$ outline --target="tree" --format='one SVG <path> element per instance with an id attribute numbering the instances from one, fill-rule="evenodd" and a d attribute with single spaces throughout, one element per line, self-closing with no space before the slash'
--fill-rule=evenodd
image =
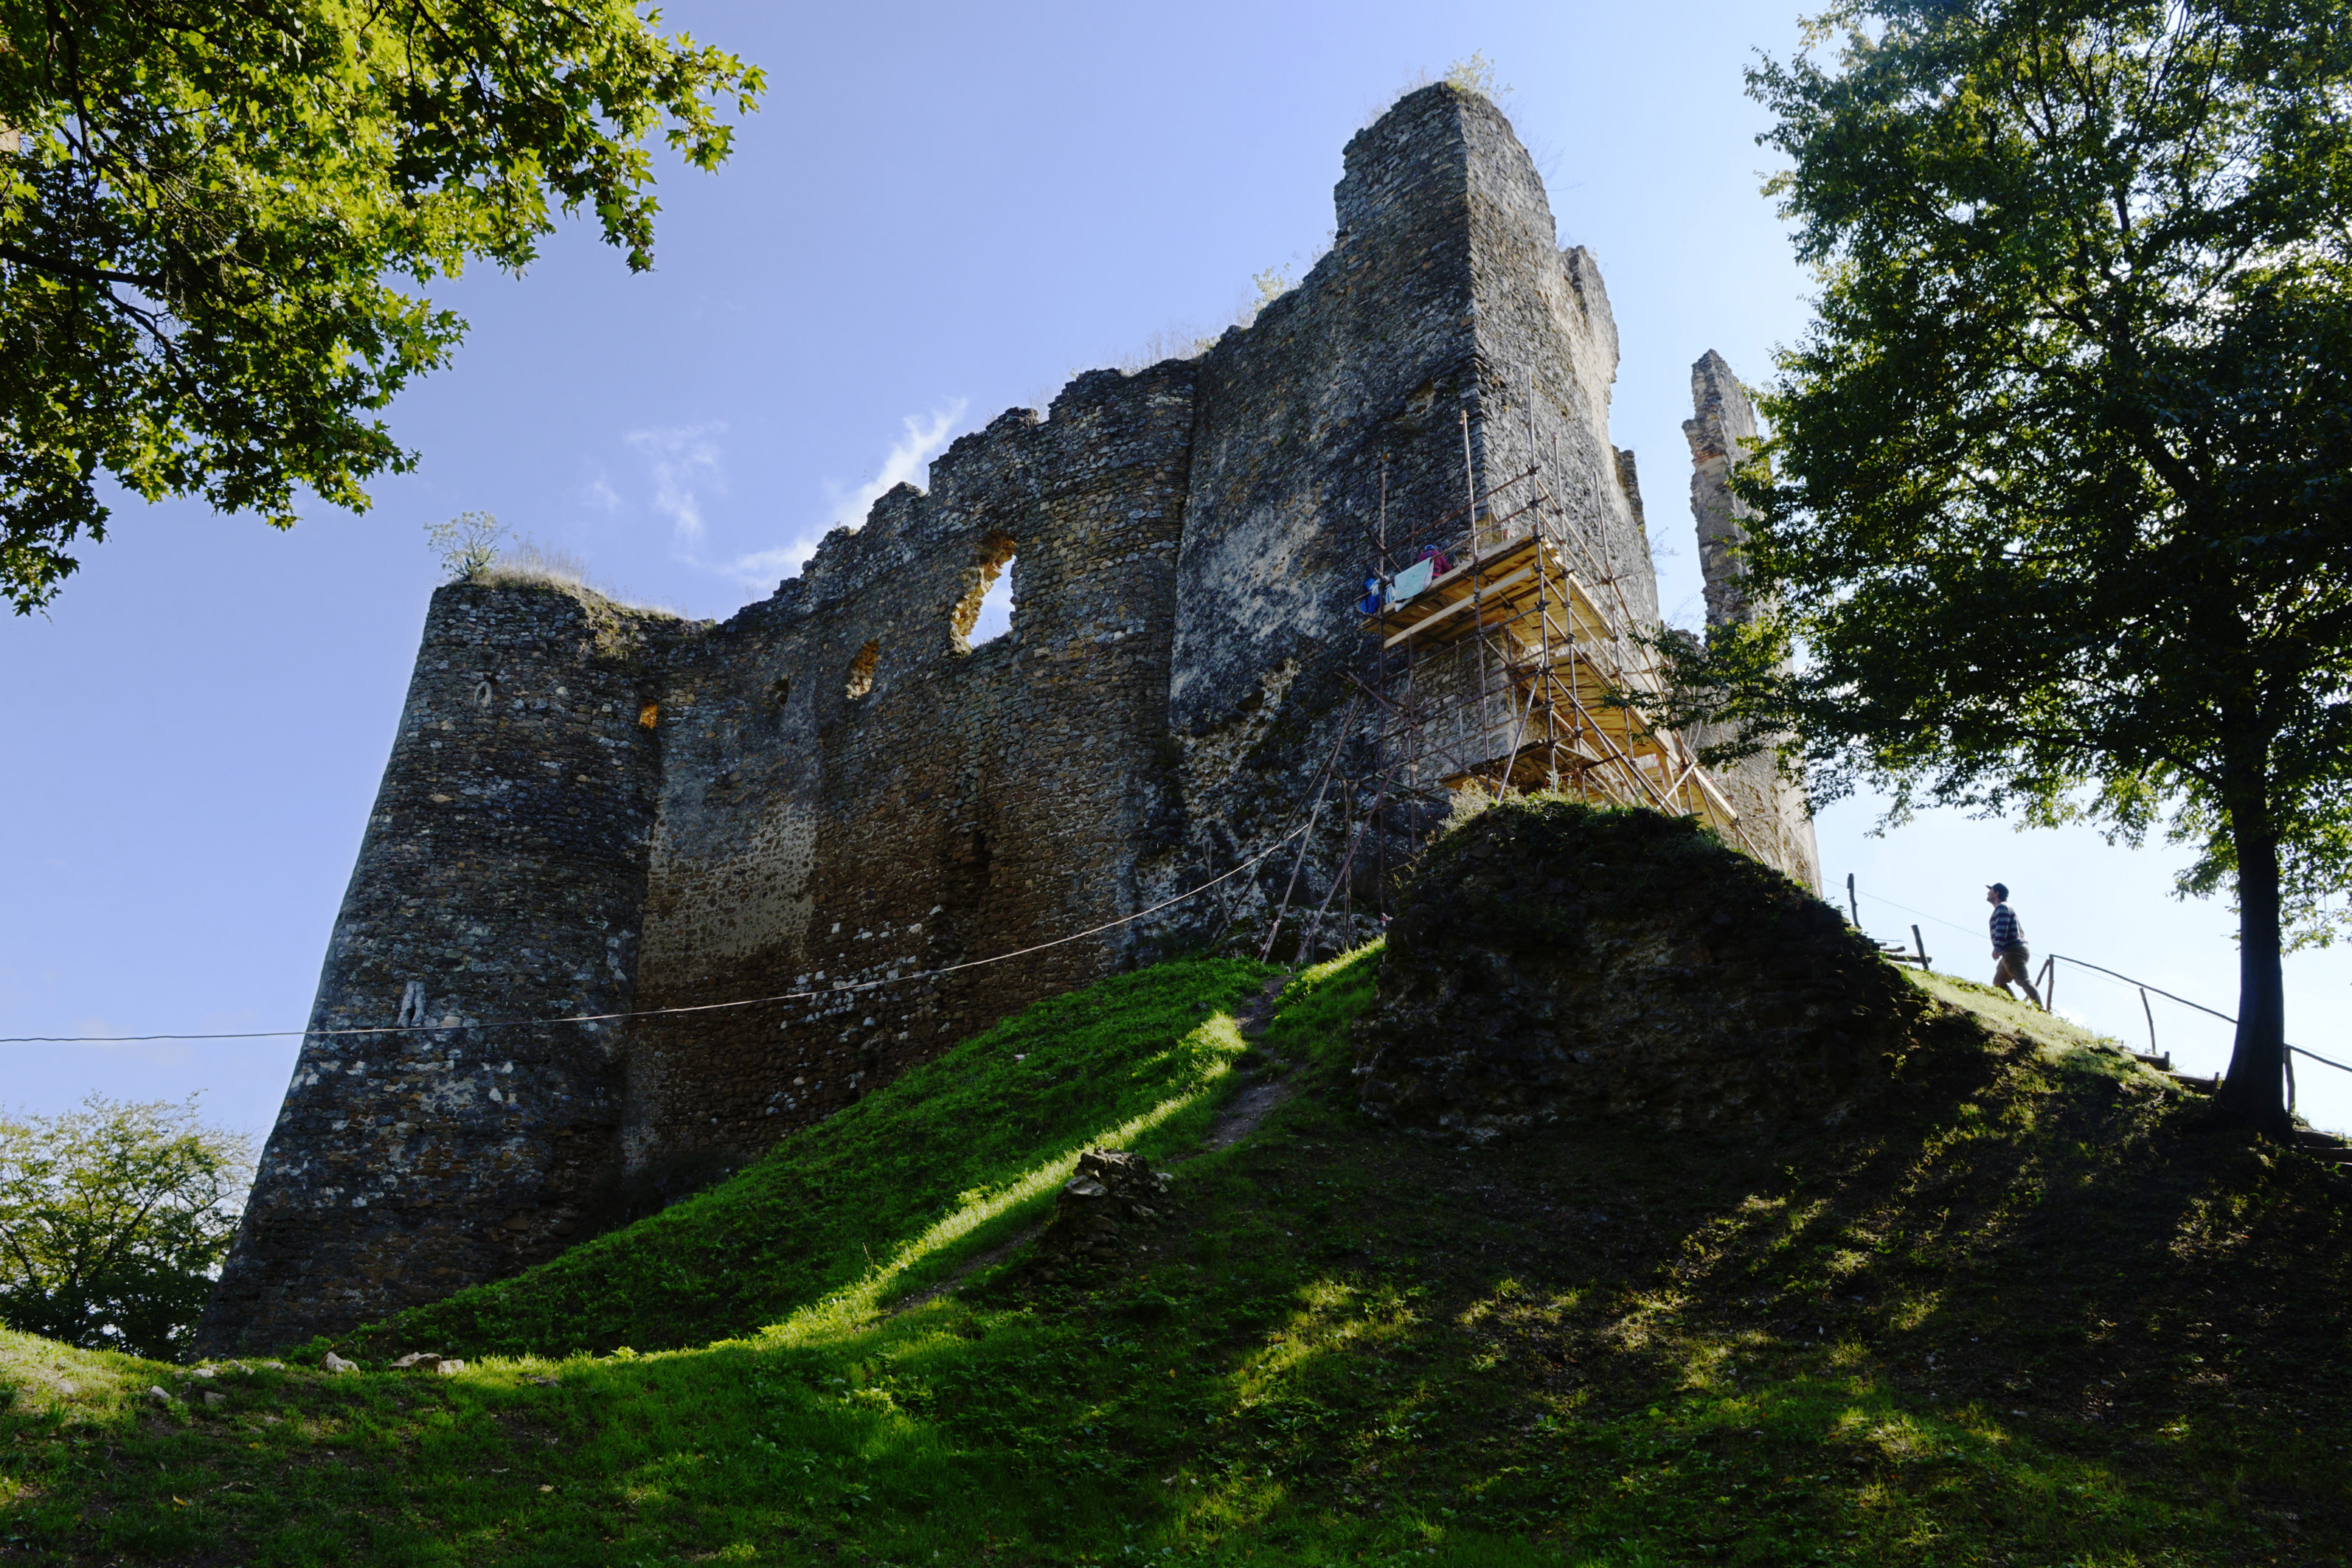
<path id="1" fill-rule="evenodd" d="M 2241 999 L 2223 1110 L 2284 1135 L 2282 944 L 2328 940 L 2344 910 L 2332 897 L 2352 857 L 2352 9 L 2340 0 L 1868 0 L 1816 22 L 1809 47 L 1843 33 L 1833 68 L 1808 56 L 1751 70 L 1750 91 L 1778 116 L 1763 141 L 1790 159 L 1772 185 L 1819 279 L 1818 316 L 1761 402 L 1774 433 L 1737 480 L 1757 515 L 1740 554 L 1762 614 L 1679 661 L 1685 709 L 1733 721 L 1735 752 L 1792 732 L 1829 795 L 1865 779 L 1890 793 L 1895 820 L 1919 804 L 1955 804 L 2046 824 L 2086 820 L 2135 845 L 2153 827 L 2196 852 L 2176 884 L 2184 896 L 2231 891 L 2240 922 Z"/>
<path id="2" fill-rule="evenodd" d="M 489 567 L 498 557 L 499 542 L 506 533 L 491 513 L 467 510 L 446 521 L 425 525 L 428 547 L 432 549 L 450 581 L 457 582 L 474 577 Z"/>
<path id="3" fill-rule="evenodd" d="M 103 539 L 108 510 L 96 493 L 100 471 L 146 500 L 189 495 L 289 528 L 299 486 L 352 511 L 368 506 L 362 481 L 415 463 L 373 417 L 412 377 L 446 363 L 465 323 L 396 284 L 456 275 L 473 258 L 520 272 L 561 213 L 589 206 L 633 270 L 649 268 L 656 206 L 648 138 L 657 127 L 685 163 L 711 170 L 730 150 L 718 100 L 750 111 L 763 84 L 760 70 L 684 36 L 665 37 L 625 0 L 17 0 L 0 8 L 0 584 L 20 615 L 47 603 L 74 567 L 73 541 Z"/>
<path id="4" fill-rule="evenodd" d="M 11 1327 L 87 1348 L 107 1348 L 159 1360 L 176 1360 L 193 1336 L 233 1237 L 251 1170 L 249 1142 L 242 1135 L 199 1125 L 193 1099 L 184 1104 L 117 1102 L 92 1095 L 80 1109 L 51 1118 L 0 1116 L 0 1319 Z"/>

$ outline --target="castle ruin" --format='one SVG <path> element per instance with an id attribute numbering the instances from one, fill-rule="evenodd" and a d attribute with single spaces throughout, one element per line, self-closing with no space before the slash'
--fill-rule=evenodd
<path id="1" fill-rule="evenodd" d="M 1594 258 L 1559 247 L 1544 188 L 1507 121 L 1486 100 L 1441 84 L 1410 94 L 1348 144 L 1333 246 L 1301 283 L 1196 358 L 1077 377 L 1039 415 L 1011 410 L 877 501 L 863 529 L 834 531 L 799 576 L 723 623 L 687 623 L 560 587 L 458 582 L 436 592 L 389 763 L 334 930 L 305 1043 L 200 1341 L 215 1353 L 334 1331 L 550 1258 L 585 1232 L 600 1184 L 682 1161 L 747 1158 L 1024 1004 L 1161 955 L 1266 931 L 1284 908 L 1348 908 L 1322 934 L 1356 937 L 1459 783 L 1614 777 L 1619 795 L 1700 811 L 1758 858 L 1819 884 L 1804 803 L 1766 763 L 1705 777 L 1680 740 L 1577 720 L 1575 679 L 1531 684 L 1510 659 L 1581 658 L 1659 619 L 1633 458 L 1608 440 L 1617 337 Z M 1478 531 L 1504 515 L 1482 484 L 1533 474 L 1514 548 L 1536 550 L 1536 638 L 1500 660 L 1507 722 L 1456 725 L 1423 779 L 1400 781 L 1400 709 L 1367 674 L 1367 647 L 1435 636 L 1399 623 L 1404 577 L 1379 561 L 1375 530 L 1461 515 L 1473 560 L 1443 578 L 1475 628 L 1494 590 Z M 1753 416 L 1719 357 L 1699 363 L 1691 443 L 1711 622 L 1738 614 L 1738 505 L 1722 481 Z M 1009 561 L 1016 608 L 1011 632 L 975 647 L 967 640 L 983 593 Z M 1434 666 L 1414 701 L 1463 707 Z"/>

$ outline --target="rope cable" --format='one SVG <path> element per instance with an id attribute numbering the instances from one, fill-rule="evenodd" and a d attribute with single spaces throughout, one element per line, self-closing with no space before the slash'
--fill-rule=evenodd
<path id="1" fill-rule="evenodd" d="M 1023 957 L 1118 928 L 1193 899 L 1267 858 L 1314 826 L 1311 818 L 1255 856 L 1190 890 L 1134 913 L 1058 939 L 989 957 L 881 980 L 838 984 L 825 990 L 803 990 L 718 1003 L 542 1019 L 490 1020 L 447 1026 L 403 1025 L 316 1030 L 284 1030 L 192 1034 L 172 1033 L 98 1037 L 0 1037 L 0 1044 L 70 1043 L 135 1043 L 354 1037 L 460 1029 L 538 1027 L 695 1014 L 840 995 L 922 981 Z M 2093 971 L 2235 1026 L 2235 1017 L 2090 962 L 2053 952 L 2050 958 Z M 1865 891 L 1862 896 L 1971 935 L 1971 929 Z M 2287 1042 L 2284 1049 L 2339 1070 L 2352 1072 L 2352 1067 Z"/>
<path id="2" fill-rule="evenodd" d="M 1066 936 L 993 956 L 882 980 L 838 984 L 825 990 L 805 990 L 718 1003 L 542 1019 L 511 1019 L 447 1025 L 404 1025 L 324 1029 L 259 1031 L 201 1034 L 156 1034 L 102 1037 L 0 1037 L 0 1044 L 59 1043 L 106 1043 L 323 1037 L 516 1027 L 540 1027 L 709 1012 L 846 994 L 892 985 L 902 985 L 1029 955 L 1122 926 L 1191 900 L 1261 862 L 1308 830 L 1311 821 L 1293 830 L 1257 855 L 1188 891 L 1129 915 Z"/>

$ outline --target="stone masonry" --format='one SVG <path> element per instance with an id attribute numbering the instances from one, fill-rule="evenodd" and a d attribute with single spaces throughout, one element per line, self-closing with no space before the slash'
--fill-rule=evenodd
<path id="1" fill-rule="evenodd" d="M 1358 1082 L 1365 1112 L 1415 1132 L 1479 1143 L 1598 1117 L 1637 1118 L 1665 1131 L 1705 1129 L 1765 1141 L 1841 1121 L 1889 1091 L 1902 1058 L 1922 1045 L 1930 1005 L 1813 890 L 1725 847 L 1690 824 L 1653 813 L 1599 811 L 1555 797 L 1500 804 L 1447 837 L 1423 861 L 1390 928 L 1375 1005 L 1354 1026 Z"/>
<path id="2" fill-rule="evenodd" d="M 1691 374 L 1695 416 L 1683 426 L 1693 460 L 1691 497 L 1704 576 L 1708 624 L 1712 628 L 1746 620 L 1750 607 L 1742 584 L 1747 572 L 1737 552 L 1746 539 L 1744 525 L 1752 514 L 1730 486 L 1734 470 L 1746 460 L 1759 434 L 1753 405 L 1727 362 L 1712 350 L 1695 363 Z"/>
<path id="3" fill-rule="evenodd" d="M 1299 285 L 1195 359 L 1076 378 L 1039 415 L 1013 409 L 877 502 L 863 528 L 833 532 L 800 575 L 722 624 L 686 623 L 555 585 L 456 584 L 436 594 L 398 738 L 331 945 L 307 1040 L 201 1339 L 215 1354 L 333 1331 L 547 1258 L 596 1222 L 599 1185 L 695 1161 L 746 1159 L 1023 1005 L 1160 955 L 1260 928 L 1289 876 L 1293 834 L 1327 757 L 1351 781 L 1369 772 L 1370 717 L 1348 706 L 1365 644 L 1355 607 L 1384 477 L 1391 516 L 1440 514 L 1462 500 L 1465 414 L 1475 466 L 1496 475 L 1541 458 L 1551 489 L 1648 618 L 1657 610 L 1632 458 L 1608 441 L 1617 336 L 1594 258 L 1559 247 L 1544 188 L 1505 118 L 1486 100 L 1441 84 L 1410 94 L 1348 145 L 1334 245 Z M 976 648 L 967 639 L 988 584 L 1012 572 L 1013 630 Z M 1340 858 L 1341 812 L 1310 839 L 1299 893 L 1319 899 Z M 1128 920 L 1264 855 L 1208 894 Z M 594 1024 L 532 1021 L 661 1011 Z"/>
<path id="4" fill-rule="evenodd" d="M 1695 416 L 1682 426 L 1693 458 L 1691 499 L 1699 546 L 1710 634 L 1749 618 L 1753 609 L 1746 586 L 1747 569 L 1739 554 L 1751 512 L 1730 487 L 1734 469 L 1750 459 L 1760 432 L 1753 406 L 1727 361 L 1710 350 L 1691 369 Z M 1817 841 L 1808 803 L 1797 784 L 1783 775 L 1778 759 L 1768 752 L 1717 772 L 1717 784 L 1753 836 L 1773 844 L 1772 861 L 1801 881 L 1818 889 L 1821 883 Z M 1702 750 L 1730 736 L 1703 724 L 1689 733 L 1690 741 Z"/>
<path id="5" fill-rule="evenodd" d="M 392 754 L 335 928 L 306 1038 L 205 1331 L 222 1342 L 274 1343 L 510 1271 L 559 1251 L 576 1227 L 580 1200 L 609 1162 L 621 1110 L 621 1031 L 612 1023 L 485 1031 L 480 1019 L 613 1014 L 631 1007 L 662 768 L 655 705 L 665 658 L 690 627 L 619 612 L 592 596 L 457 584 L 436 594 Z"/>

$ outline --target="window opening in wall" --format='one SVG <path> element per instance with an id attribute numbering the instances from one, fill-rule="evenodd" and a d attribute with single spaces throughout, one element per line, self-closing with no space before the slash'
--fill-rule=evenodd
<path id="1" fill-rule="evenodd" d="M 874 672 L 878 659 L 878 641 L 869 640 L 863 646 L 850 665 L 845 692 L 847 699 L 854 700 L 864 698 L 872 691 Z"/>
<path id="2" fill-rule="evenodd" d="M 964 652 L 1003 636 L 1010 630 L 1014 606 L 1012 589 L 1015 543 L 1008 535 L 992 534 L 983 541 L 982 559 L 967 575 L 967 591 L 953 609 L 952 625 L 956 652 Z"/>
<path id="3" fill-rule="evenodd" d="M 638 716 L 638 721 L 641 726 L 649 730 L 656 728 L 658 722 L 659 711 L 657 703 L 647 702 L 641 707 Z"/>
<path id="4" fill-rule="evenodd" d="M 772 682 L 769 689 L 772 700 L 780 706 L 787 701 L 790 694 L 791 679 L 790 676 L 780 676 Z"/>

